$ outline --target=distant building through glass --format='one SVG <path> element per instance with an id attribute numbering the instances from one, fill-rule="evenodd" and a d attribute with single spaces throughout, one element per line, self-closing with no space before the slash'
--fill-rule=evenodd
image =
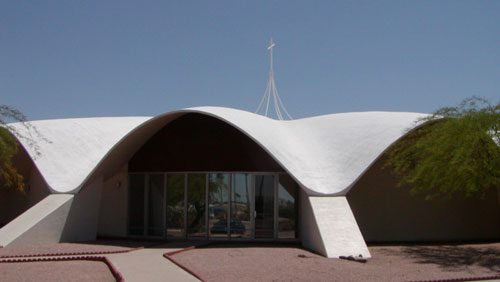
<path id="1" fill-rule="evenodd" d="M 285 173 L 258 172 L 238 173 L 202 172 L 190 173 L 130 173 L 129 197 L 128 234 L 133 237 L 154 237 L 200 239 L 244 239 L 248 240 L 259 239 L 297 239 L 297 184 Z"/>

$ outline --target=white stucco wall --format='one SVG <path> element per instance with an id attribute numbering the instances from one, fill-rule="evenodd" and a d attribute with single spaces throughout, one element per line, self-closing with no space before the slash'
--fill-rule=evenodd
<path id="1" fill-rule="evenodd" d="M 101 177 L 87 184 L 81 189 L 79 193 L 75 195 L 61 238 L 61 242 L 71 242 L 95 240 L 98 228 L 99 212 L 101 194 L 103 182 Z"/>
<path id="2" fill-rule="evenodd" d="M 113 175 L 107 178 L 104 182 L 101 197 L 98 230 L 97 235 L 100 236 L 119 237 L 123 237 L 127 235 L 128 193 L 127 194 L 128 180 L 128 176 L 127 165 L 125 165 Z"/>
<path id="3" fill-rule="evenodd" d="M 438 198 L 431 200 L 425 200 L 425 194 L 414 195 L 410 193 L 410 186 L 397 187 L 398 180 L 393 174 L 390 168 L 384 166 L 387 157 L 383 156 L 365 173 L 353 187 L 347 196 L 348 200 L 365 240 L 369 242 L 376 242 L 455 241 L 500 240 L 500 203 L 498 199 L 498 192 L 494 190 L 487 191 L 484 198 L 473 197 L 467 198 L 457 195 L 450 198 Z"/>

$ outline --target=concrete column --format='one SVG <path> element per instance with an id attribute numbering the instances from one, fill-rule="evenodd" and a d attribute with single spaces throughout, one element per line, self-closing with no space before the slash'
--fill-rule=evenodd
<path id="1" fill-rule="evenodd" d="M 70 194 L 53 194 L 48 196 L 13 220 L 7 225 L 0 229 L 0 245 L 5 247 L 12 246 L 16 246 L 33 244 L 54 243 L 60 242 L 67 218 L 73 202 L 74 195 Z"/>
<path id="2" fill-rule="evenodd" d="M 303 246 L 329 258 L 337 258 L 341 256 L 357 256 L 361 255 L 364 258 L 371 258 L 371 255 L 367 247 L 345 196 L 326 197 L 308 196 L 305 192 L 301 191 L 300 209 L 301 238 Z"/>

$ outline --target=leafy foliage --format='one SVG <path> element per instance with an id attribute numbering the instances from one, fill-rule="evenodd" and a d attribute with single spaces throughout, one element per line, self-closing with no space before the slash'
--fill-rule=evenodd
<path id="1" fill-rule="evenodd" d="M 16 189 L 22 192 L 24 191 L 24 178 L 15 168 L 12 163 L 12 159 L 18 151 L 18 143 L 15 137 L 26 140 L 28 145 L 32 147 L 37 155 L 39 155 L 39 148 L 36 140 L 39 139 L 49 142 L 39 134 L 35 127 L 32 126 L 21 112 L 15 109 L 5 105 L 0 105 L 0 188 L 9 189 Z M 20 122 L 26 130 L 26 132 L 22 134 L 12 126 L 8 122 Z M 37 138 L 33 138 L 35 134 Z"/>
<path id="2" fill-rule="evenodd" d="M 17 171 L 12 165 L 11 161 L 13 157 L 16 153 L 18 149 L 17 143 L 10 133 L 7 129 L 2 127 L 0 130 L 0 187 L 5 188 L 15 188 L 23 191 L 24 187 L 23 176 L 17 172 Z"/>
<path id="3" fill-rule="evenodd" d="M 406 136 L 391 147 L 388 152 L 387 165 L 391 166 L 395 174 L 400 180 L 399 185 L 410 185 L 412 193 L 426 193 L 426 199 L 442 196 L 450 197 L 456 195 L 468 197 L 475 196 L 484 196 L 487 191 L 493 187 L 500 187 L 500 149 L 499 145 L 500 135 L 500 103 L 494 106 L 484 98 L 473 97 L 464 100 L 456 107 L 448 107 L 437 110 L 434 114 L 416 121 L 418 128 L 407 132 Z"/>

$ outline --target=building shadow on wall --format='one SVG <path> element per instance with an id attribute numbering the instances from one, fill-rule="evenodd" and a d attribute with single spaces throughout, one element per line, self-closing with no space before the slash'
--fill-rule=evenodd
<path id="1" fill-rule="evenodd" d="M 403 256 L 416 262 L 422 264 L 433 264 L 449 271 L 458 270 L 468 266 L 479 266 L 487 269 L 491 271 L 500 272 L 500 244 L 496 244 L 491 247 L 467 246 L 456 246 L 452 245 L 440 246 L 405 246 L 398 250 L 385 249 L 384 252 L 394 255 Z"/>

